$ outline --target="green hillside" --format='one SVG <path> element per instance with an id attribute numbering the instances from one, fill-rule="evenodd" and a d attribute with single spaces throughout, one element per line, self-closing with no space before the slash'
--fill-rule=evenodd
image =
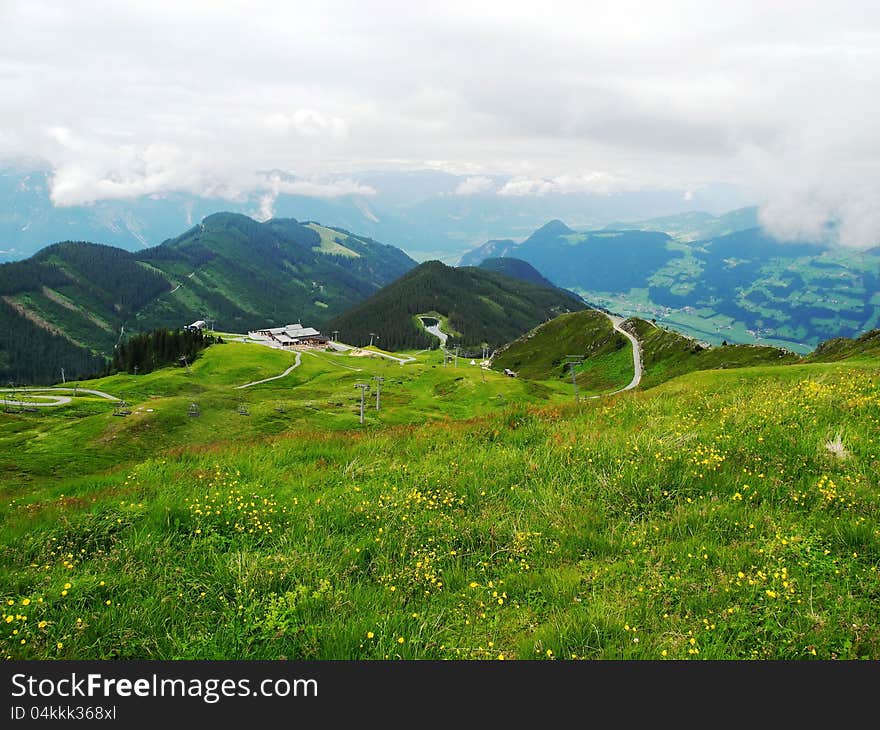
<path id="1" fill-rule="evenodd" d="M 586 305 L 577 297 L 554 288 L 547 288 L 474 267 L 448 267 L 437 260 L 420 265 L 358 306 L 331 320 L 326 327 L 328 332 L 338 330 L 341 341 L 356 345 L 368 345 L 371 331 L 379 335 L 378 344 L 387 349 L 416 349 L 436 347 L 440 341 L 427 333 L 417 320 L 417 315 L 434 313 L 444 316 L 453 332 L 461 333 L 448 342 L 449 346 L 460 345 L 478 349 L 484 344 L 499 346 L 515 338 L 539 324 L 564 312 L 583 310 Z"/>
<path id="2" fill-rule="evenodd" d="M 132 318 L 147 304 L 171 289 L 170 283 L 162 273 L 144 265 L 133 254 L 113 247 L 83 242 L 66 242 L 48 246 L 28 260 L 0 265 L 0 296 L 25 319 L 86 349 L 107 354 L 119 338 L 121 324 Z"/>
<path id="3" fill-rule="evenodd" d="M 398 249 L 336 229 L 284 219 L 260 223 L 240 214 L 221 213 L 212 215 L 180 237 L 135 254 L 111 247 L 81 242 L 70 242 L 49 246 L 28 260 L 0 266 L 0 296 L 8 307 L 3 317 L 11 323 L 10 340 L 20 341 L 36 328 L 66 339 L 66 346 L 57 345 L 48 360 L 19 346 L 0 349 L 0 380 L 14 379 L 19 382 L 53 382 L 63 366 L 74 378 L 94 371 L 91 364 L 109 356 L 124 334 L 179 327 L 198 319 L 211 320 L 219 330 L 237 332 L 265 325 L 277 326 L 296 321 L 316 325 L 358 303 L 414 266 L 415 262 Z"/>
<path id="4" fill-rule="evenodd" d="M 234 343 L 208 348 L 192 368 L 165 368 L 144 376 L 121 374 L 86 384 L 129 401 L 133 414 L 115 418 L 113 403 L 82 392 L 68 405 L 32 413 L 0 413 L 3 481 L 0 490 L 0 650 L 7 659 L 454 659 L 733 660 L 880 659 L 878 439 L 880 370 L 876 359 L 690 372 L 652 389 L 573 403 L 569 391 L 466 366 L 444 366 L 440 352 L 424 352 L 407 366 L 385 359 L 321 352 L 301 354 L 301 365 L 283 378 L 242 390 L 234 386 L 280 374 L 296 362 L 293 353 Z M 357 383 L 384 376 L 381 410 L 368 409 L 366 425 L 357 425 Z M 198 418 L 186 415 L 191 401 L 202 408 Z"/>
<path id="5" fill-rule="evenodd" d="M 567 356 L 578 356 L 584 359 L 576 368 L 576 379 L 579 385 L 593 392 L 623 387 L 632 379 L 633 369 L 631 346 L 624 336 L 615 332 L 608 317 L 595 309 L 562 315 L 540 326 L 501 349 L 492 360 L 493 369 L 509 368 L 520 376 L 538 381 L 569 382 L 570 372 L 565 364 Z M 640 388 L 649 388 L 681 375 L 700 370 L 751 367 L 765 365 L 786 365 L 802 361 L 799 355 L 792 352 L 768 346 L 744 345 L 707 346 L 679 333 L 634 317 L 622 323 L 622 327 L 635 336 L 640 342 L 643 375 Z M 856 341 L 846 340 L 848 348 L 842 344 L 838 347 L 850 355 L 859 350 Z"/>
<path id="6" fill-rule="evenodd" d="M 737 368 L 767 365 L 785 365 L 800 362 L 800 356 L 790 351 L 774 347 L 757 345 L 736 345 L 708 346 L 674 331 L 637 318 L 633 318 L 623 322 L 622 327 L 636 336 L 641 345 L 643 372 L 641 387 L 648 388 L 684 374 L 700 370 Z"/>
<path id="7" fill-rule="evenodd" d="M 880 358 L 880 330 L 876 329 L 865 333 L 856 339 L 846 338 L 835 338 L 822 343 L 804 359 L 810 362 L 829 362 L 854 358 Z"/>
<path id="8" fill-rule="evenodd" d="M 0 381 L 12 380 L 17 383 L 61 381 L 61 367 L 69 379 L 98 372 L 122 335 L 122 327 L 132 321 L 139 311 L 150 302 L 170 291 L 171 285 L 164 275 L 138 261 L 133 254 L 116 248 L 83 242 L 66 242 L 47 247 L 28 260 L 0 265 L 0 297 L 3 301 L 4 336 L 0 336 Z"/>
<path id="9" fill-rule="evenodd" d="M 261 223 L 241 215 L 224 213 L 207 217 L 201 224 L 177 239 L 170 240 L 142 255 L 143 259 L 181 285 L 174 295 L 158 299 L 138 314 L 138 325 L 149 330 L 161 321 L 209 318 L 226 331 L 240 332 L 260 326 L 280 326 L 292 321 L 318 324 L 358 303 L 415 265 L 402 251 L 349 233 L 289 219 L 275 219 Z M 330 245 L 330 231 L 333 235 L 335 248 Z"/>
<path id="10" fill-rule="evenodd" d="M 511 257 L 499 258 L 486 259 L 479 263 L 479 268 L 502 274 L 509 277 L 544 287 L 559 288 L 544 276 L 532 265 L 525 261 Z M 577 299 L 583 299 L 576 292 L 566 289 L 561 290 Z M 590 307 L 597 308 L 592 303 L 586 302 Z"/>
<path id="11" fill-rule="evenodd" d="M 38 382 L 45 383 L 60 380 L 62 367 L 72 378 L 85 373 L 98 373 L 105 364 L 104 358 L 94 355 L 87 349 L 21 316 L 19 312 L 5 301 L 0 301 L 0 386 L 9 383 Z"/>
<path id="12" fill-rule="evenodd" d="M 604 313 L 589 309 L 579 312 L 561 315 L 543 324 L 504 347 L 492 359 L 492 367 L 497 370 L 511 369 L 520 377 L 541 381 L 552 380 L 570 383 L 571 374 L 565 363 L 568 356 L 580 356 L 584 363 L 576 367 L 576 380 L 580 388 L 593 392 L 614 390 L 630 383 L 633 373 L 632 346 L 625 337 L 613 329 L 611 322 Z"/>

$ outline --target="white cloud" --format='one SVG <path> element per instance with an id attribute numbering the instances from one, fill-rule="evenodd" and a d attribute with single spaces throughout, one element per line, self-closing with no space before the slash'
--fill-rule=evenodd
<path id="1" fill-rule="evenodd" d="M 70 129 L 62 126 L 53 126 L 46 129 L 46 133 L 48 137 L 56 142 L 61 147 L 66 150 L 74 152 L 83 152 L 85 147 L 84 143 L 74 135 Z"/>
<path id="2" fill-rule="evenodd" d="M 497 193 L 502 196 L 541 196 L 553 194 L 589 193 L 600 194 L 606 194 L 631 187 L 621 179 L 605 172 L 592 172 L 578 175 L 561 175 L 550 179 L 518 177 L 507 182 Z"/>
<path id="3" fill-rule="evenodd" d="M 473 176 L 465 179 L 459 183 L 453 192 L 454 195 L 459 195 L 463 196 L 480 194 L 489 192 L 493 189 L 495 185 L 491 178 L 483 176 Z"/>
<path id="4" fill-rule="evenodd" d="M 265 192 L 261 199 L 261 210 L 270 210 L 279 193 L 319 198 L 336 198 L 348 195 L 369 196 L 376 194 L 374 189 L 349 178 L 335 178 L 327 180 L 276 173 L 262 174 L 239 169 L 234 163 L 225 165 L 205 158 L 198 147 L 191 152 L 174 145 L 156 143 L 143 146 L 128 144 L 109 145 L 85 140 L 65 127 L 52 127 L 46 135 L 57 144 L 55 168 L 50 181 L 52 202 L 58 206 L 72 206 L 92 203 L 101 200 L 131 199 L 147 195 L 181 192 L 230 200 L 241 200 L 251 193 Z"/>
<path id="5" fill-rule="evenodd" d="M 520 177 L 509 181 L 498 191 L 498 195 L 507 196 L 545 195 L 553 192 L 553 183 L 549 180 L 530 178 L 524 178 Z"/>
<path id="6" fill-rule="evenodd" d="M 254 216 L 255 219 L 262 222 L 266 221 L 274 217 L 274 206 L 277 198 L 277 194 L 267 193 L 260 197 L 260 204 L 258 212 Z"/>
<path id="7" fill-rule="evenodd" d="M 806 241 L 837 244 L 844 247 L 862 250 L 880 246 L 880 208 L 876 205 L 880 197 L 880 182 L 874 185 L 866 185 L 855 181 L 844 193 L 837 188 L 813 185 L 793 190 L 781 191 L 759 209 L 759 219 L 762 226 L 772 235 L 782 241 Z"/>
<path id="8" fill-rule="evenodd" d="M 152 144 L 141 147 L 127 144 L 112 146 L 88 143 L 67 131 L 55 137 L 63 141 L 65 151 L 56 164 L 51 180 L 51 199 L 56 206 L 68 206 L 86 204 L 101 200 L 129 199 L 154 194 L 173 192 L 187 192 L 208 197 L 237 198 L 243 194 L 243 188 L 208 177 L 204 161 L 173 145 L 163 144 Z"/>
<path id="9" fill-rule="evenodd" d="M 256 169 L 296 170 L 300 179 L 321 181 L 301 194 L 329 195 L 327 177 L 336 172 L 355 180 L 362 170 L 428 166 L 476 178 L 515 176 L 498 194 L 531 196 L 658 187 L 697 190 L 712 181 L 744 185 L 764 200 L 763 219 L 771 230 L 810 233 L 832 224 L 841 243 L 863 246 L 876 239 L 876 182 L 880 157 L 880 5 L 868 0 L 782 0 L 708 4 L 691 0 L 656 3 L 547 0 L 536 13 L 534 4 L 509 0 L 473 4 L 332 0 L 291 4 L 262 2 L 102 1 L 7 0 L 0 4 L 0 26 L 6 31 L 0 49 L 0 156 L 44 157 L 54 169 L 53 199 L 60 204 L 176 191 L 232 196 L 264 192 Z"/>
<path id="10" fill-rule="evenodd" d="M 328 117 L 313 109 L 300 109 L 289 115 L 281 113 L 272 113 L 266 120 L 266 125 L 273 131 L 284 133 L 295 133 L 305 137 L 315 137 L 321 135 L 327 135 L 336 139 L 344 139 L 348 133 L 347 123 L 340 117 Z"/>
<path id="11" fill-rule="evenodd" d="M 333 199 L 345 196 L 372 196 L 376 194 L 375 189 L 351 179 L 335 179 L 328 181 L 301 179 L 274 172 L 260 177 L 254 188 L 267 191 L 260 197 L 260 208 L 255 217 L 259 220 L 267 220 L 274 216 L 274 206 L 279 194 L 295 195 L 318 198 Z"/>
<path id="12" fill-rule="evenodd" d="M 465 161 L 442 160 L 430 159 L 424 161 L 412 158 L 405 161 L 411 166 L 417 166 L 440 171 L 455 175 L 481 176 L 479 175 L 486 171 L 483 165 L 475 162 Z"/>
<path id="13" fill-rule="evenodd" d="M 259 187 L 268 189 L 277 194 L 302 195 L 302 196 L 331 199 L 349 195 L 364 196 L 371 196 L 376 194 L 375 189 L 351 179 L 344 178 L 327 181 L 293 178 L 284 178 L 276 174 L 266 177 Z"/>

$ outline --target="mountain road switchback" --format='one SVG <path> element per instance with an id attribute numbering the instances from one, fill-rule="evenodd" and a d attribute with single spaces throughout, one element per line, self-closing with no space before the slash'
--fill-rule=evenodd
<path id="1" fill-rule="evenodd" d="M 641 381 L 642 377 L 642 369 L 640 345 L 638 339 L 620 326 L 626 320 L 616 315 L 606 314 L 615 330 L 625 336 L 632 344 L 634 374 L 630 383 L 624 387 L 613 392 L 584 397 L 590 399 L 605 397 L 633 389 L 637 387 Z"/>

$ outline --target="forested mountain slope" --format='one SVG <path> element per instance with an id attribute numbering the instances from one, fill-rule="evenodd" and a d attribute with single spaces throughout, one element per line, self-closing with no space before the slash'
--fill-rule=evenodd
<path id="1" fill-rule="evenodd" d="M 49 382 L 60 377 L 61 366 L 73 377 L 95 373 L 94 365 L 111 356 L 114 348 L 126 335 L 165 327 L 175 329 L 198 319 L 211 320 L 217 330 L 241 332 L 253 327 L 281 325 L 296 321 L 321 326 L 327 319 L 353 306 L 415 266 L 415 262 L 400 250 L 341 230 L 288 219 L 275 219 L 261 223 L 239 214 L 217 213 L 180 236 L 138 253 L 86 242 L 64 242 L 48 246 L 29 259 L 0 266 L 0 291 L 7 334 L 0 342 L 0 379 L 21 382 Z"/>
<path id="2" fill-rule="evenodd" d="M 565 312 L 585 309 L 586 305 L 577 297 L 556 288 L 536 285 L 493 272 L 474 267 L 448 267 L 437 260 L 422 264 L 350 311 L 330 321 L 328 331 L 339 330 L 339 340 L 356 345 L 369 344 L 371 331 L 379 335 L 378 344 L 387 349 L 399 349 L 436 347 L 439 341 L 427 333 L 417 320 L 417 315 L 439 315 L 444 318 L 452 336 L 448 344 L 479 348 L 484 344 L 495 346 L 504 344 L 539 324 Z"/>

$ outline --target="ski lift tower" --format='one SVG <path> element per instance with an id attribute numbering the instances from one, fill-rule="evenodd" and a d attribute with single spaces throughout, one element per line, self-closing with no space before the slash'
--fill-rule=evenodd
<path id="1" fill-rule="evenodd" d="M 363 425 L 364 423 L 364 416 L 365 394 L 369 391 L 370 387 L 369 383 L 356 383 L 355 387 L 361 390 L 360 399 L 360 424 Z"/>
<path id="2" fill-rule="evenodd" d="M 565 366 L 569 368 L 571 374 L 574 396 L 576 402 L 579 402 L 579 395 L 576 380 L 576 372 L 575 370 L 576 366 L 583 363 L 583 357 L 576 355 L 567 355 L 565 361 Z"/>
<path id="3" fill-rule="evenodd" d="M 384 377 L 374 376 L 372 379 L 376 381 L 376 410 L 379 411 L 380 409 L 380 396 L 382 383 L 384 382 Z"/>

